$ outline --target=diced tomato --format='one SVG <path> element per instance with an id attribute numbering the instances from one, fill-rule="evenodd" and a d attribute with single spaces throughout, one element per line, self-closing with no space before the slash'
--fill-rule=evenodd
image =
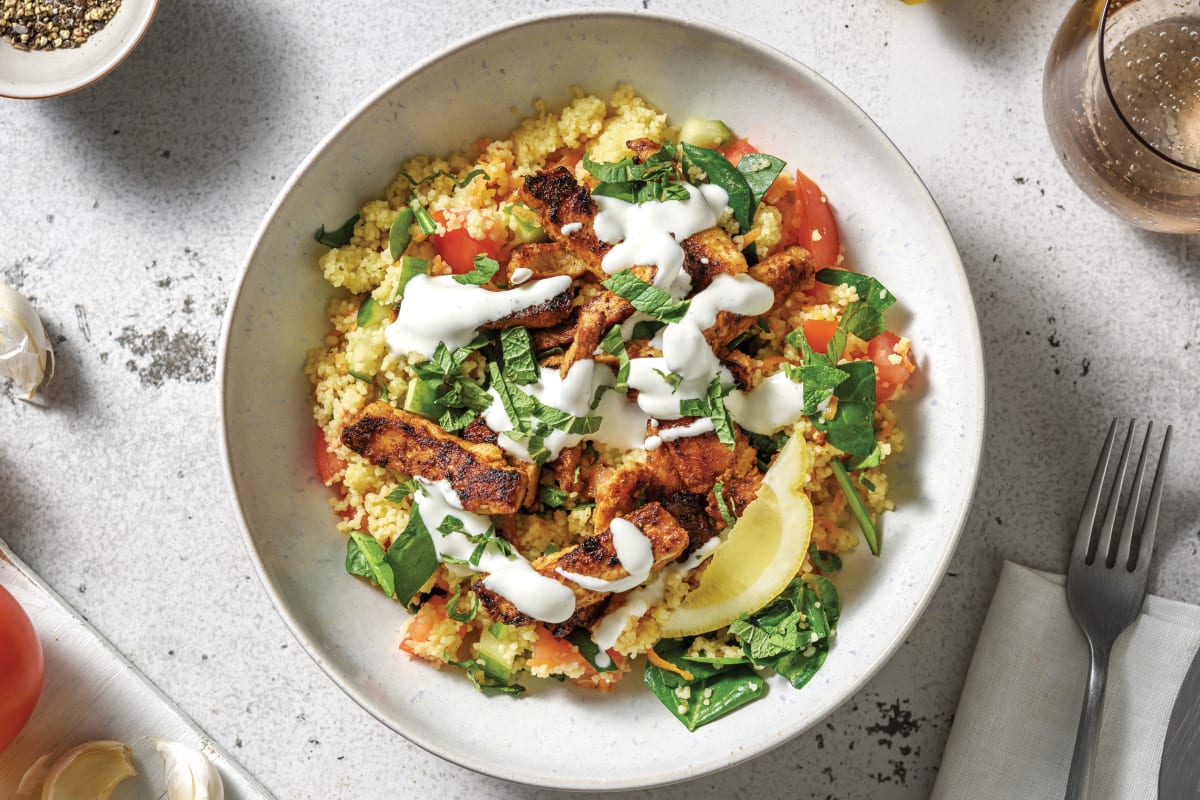
<path id="1" fill-rule="evenodd" d="M 583 154 L 583 150 L 565 150 L 548 158 L 545 169 L 549 171 L 561 166 L 565 167 L 573 172 L 575 167 L 582 158 Z"/>
<path id="2" fill-rule="evenodd" d="M 818 268 L 835 267 L 840 251 L 840 238 L 832 209 L 825 195 L 815 183 L 797 169 L 795 194 L 790 218 L 784 224 L 794 232 L 798 244 L 812 252 Z"/>
<path id="3" fill-rule="evenodd" d="M 888 330 L 869 340 L 868 353 L 876 368 L 876 401 L 881 402 L 888 400 L 898 388 L 908 381 L 915 368 L 910 358 L 910 353 L 907 348 L 902 353 L 896 349 L 901 338 Z M 893 356 L 899 356 L 898 363 L 893 363 Z"/>
<path id="4" fill-rule="evenodd" d="M 837 320 L 830 320 L 810 319 L 803 322 L 804 335 L 809 345 L 816 353 L 827 353 L 829 342 L 837 327 Z"/>
<path id="5" fill-rule="evenodd" d="M 423 604 L 410 621 L 404 633 L 404 638 L 400 644 L 400 648 L 412 655 L 417 655 L 415 648 L 415 643 L 424 642 L 428 640 L 435 626 L 448 619 L 445 598 L 435 595 Z"/>
<path id="6" fill-rule="evenodd" d="M 746 140 L 734 137 L 729 140 L 720 150 L 720 151 L 731 164 L 736 166 L 745 155 L 758 152 L 760 151 Z"/>
<path id="7" fill-rule="evenodd" d="M 438 255 L 448 264 L 454 274 L 466 274 L 474 268 L 474 256 L 482 254 L 497 260 L 500 254 L 500 245 L 490 238 L 474 239 L 464 227 L 458 227 L 441 234 L 433 234 L 430 238 Z M 438 211 L 432 214 L 433 218 L 440 223 L 445 224 L 446 216 L 444 212 Z"/>
<path id="8" fill-rule="evenodd" d="M 532 667 L 548 667 L 576 662 L 583 662 L 586 666 L 586 660 L 567 639 L 556 638 L 548 629 L 540 625 L 536 628 L 538 637 L 533 647 L 527 663 Z"/>
<path id="9" fill-rule="evenodd" d="M 331 451 L 322 430 L 319 427 L 316 431 L 315 447 L 316 464 L 319 476 L 326 485 L 346 467 L 346 463 L 335 453 Z"/>

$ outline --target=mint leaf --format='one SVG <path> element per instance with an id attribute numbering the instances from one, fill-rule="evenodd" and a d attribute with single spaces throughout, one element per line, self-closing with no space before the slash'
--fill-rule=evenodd
<path id="1" fill-rule="evenodd" d="M 420 485 L 415 478 L 411 478 L 402 482 L 384 498 L 393 503 L 399 503 L 421 489 Z"/>
<path id="2" fill-rule="evenodd" d="M 628 393 L 628 380 L 630 369 L 630 361 L 626 347 L 621 335 L 621 328 L 620 324 L 615 324 L 608 331 L 600 342 L 600 347 L 605 353 L 618 356 L 618 368 L 615 385 L 611 388 L 622 393 Z"/>
<path id="3" fill-rule="evenodd" d="M 505 378 L 518 385 L 535 384 L 540 378 L 540 370 L 533 354 L 531 338 L 527 329 L 523 327 L 503 329 L 500 336 Z"/>
<path id="4" fill-rule="evenodd" d="M 456 585 L 454 592 L 447 601 L 446 606 L 447 616 L 453 620 L 462 623 L 468 623 L 474 620 L 478 613 L 480 606 L 480 601 L 477 593 L 471 592 L 472 605 L 468 611 L 464 613 L 459 611 L 459 602 L 463 586 L 464 584 L 460 583 Z"/>
<path id="5" fill-rule="evenodd" d="M 820 550 L 815 543 L 811 543 L 809 549 L 809 556 L 815 567 L 821 572 L 826 574 L 837 571 L 842 570 L 842 562 L 840 558 L 835 552 Z"/>
<path id="6" fill-rule="evenodd" d="M 602 283 L 606 288 L 629 301 L 638 310 L 664 323 L 678 323 L 684 318 L 690 305 L 689 301 L 677 301 L 669 294 L 633 274 L 631 270 L 625 269 L 616 273 Z"/>
<path id="7" fill-rule="evenodd" d="M 647 340 L 651 339 L 664 327 L 666 323 L 658 320 L 641 320 L 634 324 L 630 340 Z"/>
<path id="8" fill-rule="evenodd" d="M 729 528 L 731 528 L 736 524 L 737 518 L 730 509 L 723 495 L 724 485 L 724 481 L 718 481 L 713 487 L 713 491 L 715 496 L 719 512 Z"/>
<path id="9" fill-rule="evenodd" d="M 691 196 L 684 184 L 680 168 L 675 162 L 678 150 L 673 142 L 664 142 L 660 150 L 641 160 L 628 157 L 617 162 L 594 162 L 586 153 L 583 159 L 584 166 L 600 183 L 590 192 L 594 196 L 608 196 L 634 204 L 651 201 L 686 200 Z"/>
<path id="10" fill-rule="evenodd" d="M 474 266 L 472 270 L 463 274 L 456 274 L 452 276 L 455 281 L 464 285 L 481 285 L 490 281 L 499 270 L 500 266 L 497 261 L 482 253 L 474 256 L 473 261 Z"/>
<path id="11" fill-rule="evenodd" d="M 331 248 L 342 247 L 349 243 L 353 235 L 354 228 L 360 217 L 357 213 L 339 228 L 332 230 L 327 230 L 322 224 L 313 236 L 318 243 Z"/>
<path id="12" fill-rule="evenodd" d="M 732 421 L 724 402 L 725 397 L 733 387 L 722 387 L 719 375 L 714 377 L 707 390 L 706 396 L 702 398 L 685 398 L 680 401 L 680 414 L 684 416 L 707 417 L 712 420 L 716 434 L 721 442 L 732 448 L 735 443 L 735 433 Z"/>
<path id="13" fill-rule="evenodd" d="M 840 602 L 836 589 L 829 580 L 820 575 L 794 579 L 775 600 L 752 615 L 744 615 L 730 625 L 730 632 L 740 640 L 748 658 L 756 665 L 772 668 L 798 689 L 807 684 L 825 662 L 830 645 L 830 640 L 840 615 Z"/>
<path id="14" fill-rule="evenodd" d="M 760 472 L 766 472 L 774 456 L 780 451 L 791 437 L 786 431 L 780 431 L 774 434 L 768 435 L 748 432 L 748 439 L 751 446 L 756 450 L 757 456 L 756 462 Z"/>
<path id="15" fill-rule="evenodd" d="M 538 496 L 543 505 L 549 508 L 556 509 L 562 507 L 568 498 L 569 494 L 556 486 L 550 485 L 544 485 L 539 487 Z"/>

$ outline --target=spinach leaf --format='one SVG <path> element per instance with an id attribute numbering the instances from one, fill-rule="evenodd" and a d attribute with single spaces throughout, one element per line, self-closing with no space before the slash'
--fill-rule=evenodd
<path id="1" fill-rule="evenodd" d="M 863 301 L 856 301 L 847 305 L 827 346 L 827 354 L 834 363 L 840 358 L 844 350 L 848 335 L 852 334 L 865 341 L 874 337 L 886 330 L 886 322 L 882 313 Z"/>
<path id="2" fill-rule="evenodd" d="M 519 684 L 501 684 L 493 682 L 485 673 L 478 659 L 468 659 L 464 661 L 455 661 L 449 653 L 444 653 L 445 663 L 463 670 L 479 692 L 505 694 L 517 696 L 525 692 L 525 688 Z"/>
<path id="3" fill-rule="evenodd" d="M 686 162 L 690 162 L 704 171 L 707 176 L 708 181 L 725 189 L 729 197 L 728 204 L 731 209 L 742 233 L 750 231 L 752 227 L 755 208 L 757 204 L 754 198 L 754 194 L 744 174 L 732 165 L 720 152 L 691 145 L 685 142 L 681 145 Z"/>
<path id="4" fill-rule="evenodd" d="M 484 254 L 480 253 L 473 257 L 473 269 L 466 273 L 452 275 L 453 279 L 457 282 L 464 285 L 481 285 L 490 281 L 499 270 L 500 266 L 498 262 Z"/>
<path id="5" fill-rule="evenodd" d="M 667 323 L 678 323 L 684 318 L 690 305 L 689 301 L 677 301 L 666 292 L 634 275 L 631 270 L 625 269 L 616 273 L 602 283 L 604 287 L 626 299 L 639 311 L 648 315 L 659 321 Z"/>
<path id="6" fill-rule="evenodd" d="M 347 572 L 367 578 L 378 586 L 390 597 L 395 597 L 395 581 L 392 568 L 386 561 L 385 551 L 371 535 L 357 531 L 350 534 L 347 547 L 346 568 Z"/>
<path id="7" fill-rule="evenodd" d="M 525 326 L 503 329 L 500 335 L 505 377 L 514 384 L 521 385 L 536 383 L 540 378 L 540 371 L 532 350 L 532 342 L 528 331 Z"/>
<path id="8" fill-rule="evenodd" d="M 353 235 L 354 228 L 361 216 L 355 214 L 339 228 L 327 231 L 323 224 L 314 235 L 315 240 L 319 243 L 328 247 L 335 248 L 344 246 L 349 243 Z"/>
<path id="9" fill-rule="evenodd" d="M 736 168 L 744 177 L 752 193 L 752 206 L 755 210 L 771 186 L 787 164 L 783 160 L 765 153 L 749 153 L 742 156 Z"/>
<path id="10" fill-rule="evenodd" d="M 713 423 L 718 439 L 732 449 L 735 443 L 735 433 L 732 421 L 724 401 L 725 396 L 731 391 L 732 387 L 722 387 L 719 374 L 710 383 L 705 397 L 695 399 L 685 398 L 680 401 L 680 415 L 687 416 L 708 417 Z"/>
<path id="11" fill-rule="evenodd" d="M 407 525 L 391 544 L 386 552 L 386 561 L 395 574 L 394 595 L 402 604 L 407 605 L 438 568 L 438 557 L 430 534 L 422 519 L 418 509 L 414 506 L 411 511 Z"/>
<path id="12" fill-rule="evenodd" d="M 791 437 L 786 431 L 780 431 L 770 435 L 748 432 L 748 439 L 751 446 L 756 450 L 757 456 L 756 462 L 760 472 L 766 472 L 774 456 L 780 451 Z"/>
<path id="13" fill-rule="evenodd" d="M 877 311 L 882 312 L 895 303 L 896 299 L 877 279 L 859 273 L 829 268 L 817 272 L 815 277 L 819 281 L 828 285 L 836 286 L 846 284 L 854 288 L 860 300 L 865 302 Z"/>
<path id="14" fill-rule="evenodd" d="M 606 672 L 616 670 L 617 666 L 611 658 L 606 659 L 607 666 L 601 666 L 596 662 L 599 654 L 599 648 L 588 631 L 577 627 L 568 634 L 566 638 L 579 652 L 597 672 Z"/>
<path id="15" fill-rule="evenodd" d="M 667 323 L 657 320 L 640 320 L 634 324 L 630 338 L 632 340 L 652 339 Z"/>
<path id="16" fill-rule="evenodd" d="M 846 467 L 842 461 L 835 459 L 830 464 L 835 477 L 847 501 L 848 506 L 859 525 L 873 555 L 879 556 L 880 550 L 878 531 L 872 518 L 861 497 L 851 482 Z"/>
<path id="17" fill-rule="evenodd" d="M 815 567 L 821 572 L 826 574 L 837 571 L 842 570 L 842 562 L 837 553 L 818 549 L 817 544 L 811 543 L 809 549 L 809 556 Z"/>
<path id="18" fill-rule="evenodd" d="M 415 215 L 411 208 L 406 207 L 398 212 L 394 218 L 389 230 L 389 251 L 393 261 L 398 260 L 411 242 L 410 226 L 415 222 Z"/>
<path id="19" fill-rule="evenodd" d="M 833 417 L 827 420 L 822 416 L 812 417 L 813 426 L 825 433 L 828 442 L 838 449 L 855 456 L 866 457 L 871 455 L 876 446 L 874 426 L 875 394 L 875 369 L 872 361 L 857 361 L 840 365 L 838 369 L 847 374 L 848 378 L 839 384 L 833 392 L 837 400 L 836 410 Z"/>
<path id="20" fill-rule="evenodd" d="M 645 668 L 643 682 L 679 721 L 692 731 L 764 696 L 766 692 L 766 683 L 750 666 L 743 664 L 728 665 L 684 659 L 688 644 L 682 640 L 664 640 L 655 645 L 656 654 L 692 675 L 691 681 L 676 673 L 648 663 Z"/>
<path id="21" fill-rule="evenodd" d="M 413 277 L 420 274 L 428 274 L 430 263 L 428 260 L 411 256 L 402 256 L 400 264 L 401 270 L 395 297 L 396 300 L 402 299 L 406 287 Z"/>

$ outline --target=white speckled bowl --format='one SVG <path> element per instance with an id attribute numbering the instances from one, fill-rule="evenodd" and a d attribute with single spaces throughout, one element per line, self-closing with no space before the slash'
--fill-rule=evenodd
<path id="1" fill-rule="evenodd" d="M 40 99 L 71 93 L 87 86 L 111 72 L 133 51 L 151 24 L 159 0 L 122 0 L 122 4 L 109 23 L 77 48 L 48 51 L 20 51 L 4 40 L 0 40 L 0 97 L 27 99 Z"/>
<path id="2" fill-rule="evenodd" d="M 903 640 L 938 586 L 967 515 L 978 470 L 984 419 L 983 365 L 976 315 L 958 255 L 940 213 L 911 167 L 866 115 L 829 83 L 798 62 L 749 38 L 704 24 L 646 14 L 555 14 L 484 33 L 411 70 L 367 100 L 314 149 L 284 189 L 259 230 L 225 320 L 221 356 L 223 440 L 231 488 L 259 573 L 291 630 L 321 667 L 369 712 L 418 745 L 470 769 L 523 783 L 577 789 L 646 787 L 695 777 L 749 759 L 806 730 L 861 688 Z M 555 106 L 569 100 L 571 84 L 608 95 L 619 81 L 632 81 L 643 95 L 679 120 L 691 115 L 722 119 L 761 148 L 786 158 L 822 184 L 836 210 L 850 263 L 882 280 L 900 299 L 892 318 L 914 341 L 920 367 L 911 399 L 901 408 L 909 446 L 890 472 L 899 509 L 883 520 L 883 557 L 855 556 L 837 580 L 846 605 L 836 644 L 824 668 L 802 692 L 774 679 L 767 698 L 690 734 L 632 676 L 610 695 L 553 683 L 518 699 L 482 696 L 456 670 L 436 671 L 397 652 L 397 630 L 406 613 L 378 592 L 343 573 L 344 540 L 334 532 L 327 491 L 315 475 L 309 386 L 302 370 L 307 349 L 322 340 L 329 289 L 315 265 L 322 250 L 311 237 L 318 224 L 337 225 L 370 199 L 380 197 L 406 156 L 446 152 L 507 132 L 537 97 Z"/>

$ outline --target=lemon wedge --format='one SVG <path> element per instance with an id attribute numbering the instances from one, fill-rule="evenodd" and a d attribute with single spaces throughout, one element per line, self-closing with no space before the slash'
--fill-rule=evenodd
<path id="1" fill-rule="evenodd" d="M 756 611 L 777 596 L 800 570 L 807 554 L 813 525 L 813 510 L 805 489 L 812 466 L 812 456 L 802 436 L 793 435 L 766 474 L 755 500 L 748 505 L 734 526 L 726 532 L 726 539 L 715 551 L 697 586 L 663 624 L 662 635 L 667 639 L 706 633 L 729 624 L 742 614 Z"/>
<path id="2" fill-rule="evenodd" d="M 137 774 L 130 760 L 130 749 L 128 745 L 115 741 L 102 740 L 88 742 L 68 751 L 59 758 L 46 776 L 41 796 L 43 800 L 107 800 L 117 785 L 124 780 Z"/>

